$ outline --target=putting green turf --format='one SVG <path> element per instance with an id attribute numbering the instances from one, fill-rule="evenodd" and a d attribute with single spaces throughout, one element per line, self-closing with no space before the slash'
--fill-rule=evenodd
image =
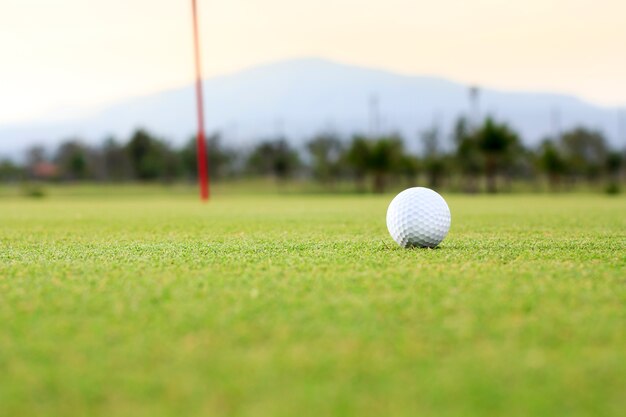
<path id="1" fill-rule="evenodd" d="M 626 198 L 585 195 L 549 196 L 447 196 L 453 217 L 451 233 L 439 249 L 400 250 L 388 236 L 383 218 L 391 196 L 220 196 L 204 207 L 191 195 L 126 194 L 122 196 L 55 196 L 40 200 L 0 198 L 0 416 L 443 416 L 619 416 L 626 408 Z"/>

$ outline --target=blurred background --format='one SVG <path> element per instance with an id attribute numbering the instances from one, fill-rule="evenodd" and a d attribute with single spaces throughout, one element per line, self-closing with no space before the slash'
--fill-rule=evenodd
<path id="1" fill-rule="evenodd" d="M 615 0 L 566 0 L 510 2 L 491 0 L 319 0 L 311 3 L 282 0 L 198 0 L 211 180 L 228 184 L 264 181 L 278 187 L 327 192 L 381 192 L 417 184 L 459 192 L 564 192 L 582 190 L 619 193 L 626 176 L 626 56 L 624 52 L 626 2 Z M 82 182 L 90 184 L 143 183 L 193 185 L 196 177 L 194 70 L 190 1 L 57 0 L 0 0 L 0 186 L 34 196 L 45 195 L 45 187 Z"/>

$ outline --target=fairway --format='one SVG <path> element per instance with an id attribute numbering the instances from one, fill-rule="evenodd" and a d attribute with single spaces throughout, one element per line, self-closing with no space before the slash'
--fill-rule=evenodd
<path id="1" fill-rule="evenodd" d="M 452 214 L 451 232 L 438 249 L 401 249 L 388 237 L 384 213 L 393 195 L 218 195 L 204 206 L 191 194 L 140 193 L 52 195 L 40 200 L 6 196 L 0 199 L 0 416 L 312 416 L 620 416 L 626 408 L 626 198 L 586 194 L 554 196 L 464 196 L 445 194 Z"/>

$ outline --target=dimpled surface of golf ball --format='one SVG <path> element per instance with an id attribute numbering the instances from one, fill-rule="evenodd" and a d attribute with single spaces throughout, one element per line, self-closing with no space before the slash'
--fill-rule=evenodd
<path id="1" fill-rule="evenodd" d="M 441 195 L 430 189 L 422 187 L 415 187 L 404 190 L 395 197 L 390 204 L 387 211 L 386 221 L 389 232 L 394 240 L 402 247 L 436 247 L 446 236 L 450 228 L 451 218 L 449 207 Z"/>

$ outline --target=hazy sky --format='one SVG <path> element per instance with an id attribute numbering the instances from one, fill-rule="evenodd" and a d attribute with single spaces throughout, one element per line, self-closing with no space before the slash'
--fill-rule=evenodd
<path id="1" fill-rule="evenodd" d="M 353 64 L 377 67 L 404 73 L 437 75 L 464 82 L 505 89 L 526 90 L 547 90 L 572 93 L 600 104 L 626 104 L 626 0 L 198 0 L 201 13 L 204 71 L 206 76 L 225 73 L 262 63 L 289 58 L 316 56 Z M 0 0 L 0 124 L 35 117 L 66 117 L 121 98 L 181 85 L 190 81 L 193 74 L 189 0 Z"/>

